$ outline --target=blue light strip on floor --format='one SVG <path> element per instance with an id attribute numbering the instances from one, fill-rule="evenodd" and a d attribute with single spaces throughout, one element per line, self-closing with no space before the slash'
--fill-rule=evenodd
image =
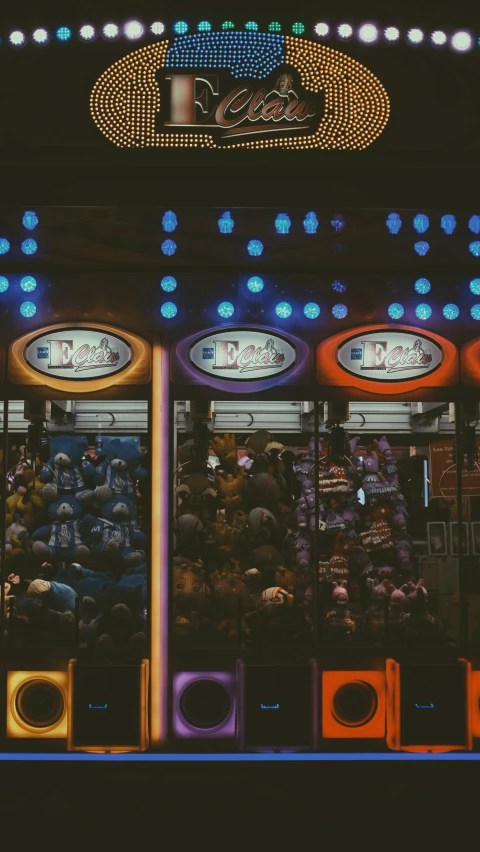
<path id="1" fill-rule="evenodd" d="M 423 761 L 427 760 L 442 761 L 480 761 L 480 753 L 471 753 L 457 752 L 424 754 L 401 752 L 397 753 L 254 753 L 197 754 L 193 753 L 180 754 L 166 753 L 131 753 L 109 754 L 83 753 L 68 754 L 36 753 L 0 753 L 0 761 L 49 762 L 65 761 L 136 762 L 162 762 L 166 763 L 187 762 L 260 762 L 325 761 Z"/>

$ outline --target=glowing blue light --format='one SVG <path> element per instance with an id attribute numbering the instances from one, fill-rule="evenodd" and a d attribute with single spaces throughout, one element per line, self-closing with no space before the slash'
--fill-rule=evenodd
<path id="1" fill-rule="evenodd" d="M 161 22 L 153 22 L 150 28 L 153 35 L 162 35 L 165 29 L 165 25 Z"/>
<path id="2" fill-rule="evenodd" d="M 480 278 L 477 278 L 470 281 L 470 291 L 475 295 L 480 295 Z"/>
<path id="3" fill-rule="evenodd" d="M 22 242 L 21 247 L 22 252 L 27 255 L 32 255 L 36 253 L 38 248 L 37 243 L 33 238 L 28 238 Z"/>
<path id="4" fill-rule="evenodd" d="M 329 25 L 326 23 L 322 22 L 315 24 L 315 33 L 320 37 L 326 37 L 329 35 L 330 29 Z"/>
<path id="5" fill-rule="evenodd" d="M 163 254 L 167 256 L 172 256 L 176 252 L 177 246 L 175 242 L 171 239 L 167 239 L 162 243 L 161 248 Z"/>
<path id="6" fill-rule="evenodd" d="M 111 39 L 116 38 L 119 34 L 119 28 L 117 24 L 113 23 L 107 23 L 103 28 L 103 33 L 105 37 Z"/>
<path id="7" fill-rule="evenodd" d="M 470 231 L 477 235 L 480 233 L 480 215 L 472 215 L 469 220 L 468 226 Z"/>
<path id="8" fill-rule="evenodd" d="M 127 23 L 124 28 L 125 35 L 132 40 L 140 38 L 144 32 L 144 26 L 138 21 L 134 20 Z"/>
<path id="9" fill-rule="evenodd" d="M 332 288 L 335 292 L 339 293 L 343 293 L 346 292 L 347 288 L 347 284 L 344 282 L 340 280 L 334 280 L 332 283 Z"/>
<path id="10" fill-rule="evenodd" d="M 43 28 L 38 28 L 33 33 L 33 40 L 38 44 L 45 44 L 49 41 L 48 32 Z"/>
<path id="11" fill-rule="evenodd" d="M 235 311 L 234 306 L 231 302 L 225 301 L 219 304 L 218 309 L 218 313 L 221 317 L 226 319 L 231 317 Z"/>
<path id="12" fill-rule="evenodd" d="M 429 280 L 425 278 L 420 278 L 414 283 L 414 288 L 417 293 L 421 295 L 425 295 L 429 292 L 431 288 L 431 284 Z"/>
<path id="13" fill-rule="evenodd" d="M 275 223 L 275 227 L 278 234 L 288 234 L 291 226 L 291 221 L 289 216 L 285 213 L 279 213 L 276 218 Z"/>
<path id="14" fill-rule="evenodd" d="M 451 320 L 458 318 L 460 312 L 458 306 L 452 303 L 448 303 L 450 304 L 445 305 L 443 309 L 443 315 L 446 319 Z"/>
<path id="15" fill-rule="evenodd" d="M 339 214 L 336 214 L 331 221 L 331 225 L 338 234 L 345 226 L 345 222 L 343 216 Z"/>
<path id="16" fill-rule="evenodd" d="M 303 226 L 306 234 L 315 234 L 317 231 L 319 223 L 316 213 L 312 211 L 307 213 L 303 221 Z"/>
<path id="17" fill-rule="evenodd" d="M 250 240 L 247 247 L 248 252 L 250 256 L 260 256 L 263 252 L 263 243 L 259 240 Z"/>
<path id="18" fill-rule="evenodd" d="M 184 21 L 179 21 L 175 23 L 173 28 L 175 33 L 181 35 L 187 33 L 188 29 L 188 24 Z"/>
<path id="19" fill-rule="evenodd" d="M 278 22 L 270 22 L 268 26 L 268 31 L 274 33 L 281 33 L 282 29 L 281 24 Z"/>
<path id="20" fill-rule="evenodd" d="M 418 319 L 422 320 L 426 320 L 430 318 L 432 314 L 432 309 L 429 305 L 425 303 L 421 303 L 415 308 L 415 313 Z"/>
<path id="21" fill-rule="evenodd" d="M 476 304 L 474 305 L 473 305 L 470 311 L 471 315 L 474 320 L 480 320 L 480 304 Z"/>
<path id="22" fill-rule="evenodd" d="M 292 312 L 292 308 L 290 304 L 286 302 L 281 302 L 276 305 L 275 311 L 278 317 L 283 319 L 291 316 Z"/>
<path id="23" fill-rule="evenodd" d="M 390 233 L 394 235 L 398 234 L 402 226 L 402 221 L 400 215 L 397 213 L 393 212 L 389 213 L 386 222 L 386 226 Z"/>
<path id="24" fill-rule="evenodd" d="M 445 233 L 445 234 L 450 235 L 454 232 L 457 225 L 456 217 L 451 214 L 447 214 L 441 217 L 441 227 Z"/>
<path id="25" fill-rule="evenodd" d="M 177 306 L 172 302 L 164 302 L 161 307 L 161 313 L 164 318 L 169 319 L 174 318 L 177 313 Z"/>
<path id="26" fill-rule="evenodd" d="M 32 276 L 23 276 L 20 282 L 21 289 L 25 292 L 33 292 L 36 288 L 37 284 L 36 279 Z"/>
<path id="27" fill-rule="evenodd" d="M 247 21 L 245 25 L 245 29 L 248 31 L 258 31 L 258 23 L 257 23 L 253 21 Z"/>
<path id="28" fill-rule="evenodd" d="M 162 290 L 165 292 L 172 292 L 176 289 L 177 285 L 176 279 L 172 276 L 165 276 L 161 281 L 160 285 Z"/>
<path id="29" fill-rule="evenodd" d="M 346 305 L 340 303 L 332 306 L 332 315 L 337 319 L 342 319 L 346 317 L 348 313 L 348 309 Z"/>
<path id="30" fill-rule="evenodd" d="M 95 30 L 93 26 L 89 25 L 83 25 L 80 30 L 80 37 L 85 40 L 92 40 L 95 35 Z"/>
<path id="31" fill-rule="evenodd" d="M 0 238 L 0 255 L 7 254 L 10 249 L 10 242 L 5 238 Z"/>
<path id="32" fill-rule="evenodd" d="M 164 230 L 168 233 L 173 232 L 176 228 L 178 224 L 177 215 L 172 211 L 170 210 L 165 212 L 162 219 L 162 225 Z"/>
<path id="33" fill-rule="evenodd" d="M 3 293 L 7 291 L 9 287 L 9 283 L 8 279 L 4 276 L 0 276 L 0 293 Z"/>
<path id="34" fill-rule="evenodd" d="M 71 37 L 71 29 L 65 26 L 62 26 L 57 29 L 56 33 L 56 37 L 59 41 L 63 42 L 68 41 Z"/>
<path id="35" fill-rule="evenodd" d="M 206 32 L 211 31 L 212 27 L 211 23 L 207 21 L 202 21 L 198 24 L 197 28 L 199 32 Z"/>
<path id="36" fill-rule="evenodd" d="M 187 68 L 210 69 L 217 68 L 228 69 L 237 80 L 251 77 L 255 79 L 264 79 L 285 62 L 285 39 L 281 34 L 257 32 L 234 32 L 196 33 L 175 39 L 167 51 L 165 58 L 165 68 Z"/>
<path id="37" fill-rule="evenodd" d="M 27 301 L 22 303 L 20 307 L 20 311 L 21 315 L 27 318 L 33 317 L 36 313 L 36 306 L 32 301 Z"/>
<path id="38" fill-rule="evenodd" d="M 318 304 L 313 302 L 308 302 L 304 308 L 304 312 L 305 316 L 309 319 L 316 319 L 320 314 L 320 308 Z"/>
<path id="39" fill-rule="evenodd" d="M 253 276 L 248 280 L 247 285 L 248 290 L 253 293 L 258 293 L 262 291 L 264 287 L 264 283 L 262 279 L 258 276 Z"/>
<path id="40" fill-rule="evenodd" d="M 234 221 L 229 211 L 225 211 L 219 219 L 218 222 L 219 231 L 223 234 L 229 234 L 233 232 L 234 225 Z"/>
<path id="41" fill-rule="evenodd" d="M 35 212 L 31 211 L 26 211 L 23 216 L 22 222 L 24 227 L 29 230 L 34 230 L 38 223 L 38 218 Z"/>
<path id="42" fill-rule="evenodd" d="M 475 241 L 471 243 L 470 242 L 469 249 L 470 251 L 473 256 L 478 257 L 480 256 L 480 243 L 479 241 Z"/>
<path id="43" fill-rule="evenodd" d="M 423 234 L 428 230 L 429 226 L 429 217 L 425 214 L 417 214 L 413 220 L 413 224 L 414 228 L 419 234 Z"/>
<path id="44" fill-rule="evenodd" d="M 428 243 L 424 241 L 419 241 L 414 244 L 414 248 L 416 253 L 421 256 L 425 256 L 429 250 L 430 247 Z"/>
<path id="45" fill-rule="evenodd" d="M 19 31 L 15 31 L 10 34 L 9 38 L 10 42 L 13 46 L 22 46 L 25 42 L 25 36 L 23 32 Z"/>
<path id="46" fill-rule="evenodd" d="M 398 303 L 391 303 L 388 308 L 388 314 L 391 319 L 400 319 L 404 314 L 404 309 L 402 305 Z"/>

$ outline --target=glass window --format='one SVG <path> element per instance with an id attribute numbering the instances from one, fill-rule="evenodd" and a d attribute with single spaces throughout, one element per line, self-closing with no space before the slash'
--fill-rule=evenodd
<path id="1" fill-rule="evenodd" d="M 148 626 L 147 615 L 150 530 L 148 444 L 148 403 L 143 401 L 54 400 L 13 401 L 9 402 L 6 526 L 6 564 L 11 602 L 8 623 L 8 641 L 11 645 L 64 648 L 68 654 L 74 646 L 81 661 L 99 663 L 136 662 L 148 656 Z"/>

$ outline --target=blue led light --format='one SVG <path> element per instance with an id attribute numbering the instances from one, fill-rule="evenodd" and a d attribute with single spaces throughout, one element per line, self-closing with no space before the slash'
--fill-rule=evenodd
<path id="1" fill-rule="evenodd" d="M 428 229 L 430 224 L 428 216 L 425 214 L 417 214 L 413 220 L 413 226 L 417 233 L 421 234 L 425 233 Z"/>
<path id="2" fill-rule="evenodd" d="M 225 234 L 229 234 L 233 232 L 234 226 L 234 221 L 229 211 L 225 211 L 219 219 L 218 221 L 218 225 L 220 233 Z"/>
<path id="3" fill-rule="evenodd" d="M 460 312 L 458 306 L 452 303 L 444 305 L 443 311 L 443 315 L 446 319 L 451 320 L 458 318 Z"/>
<path id="4" fill-rule="evenodd" d="M 260 80 L 277 70 L 285 61 L 285 39 L 283 35 L 274 33 L 244 32 L 231 32 L 197 33 L 176 38 L 166 52 L 165 68 L 211 69 L 218 68 L 229 70 L 234 78 L 242 79 L 249 77 Z"/>
<path id="5" fill-rule="evenodd" d="M 276 218 L 275 223 L 275 227 L 278 234 L 288 234 L 291 226 L 291 221 L 289 216 L 285 213 L 279 213 Z"/>
<path id="6" fill-rule="evenodd" d="M 290 304 L 286 302 L 279 302 L 276 306 L 275 310 L 278 317 L 283 319 L 291 317 L 292 312 L 292 308 Z"/>
<path id="7" fill-rule="evenodd" d="M 32 255 L 36 253 L 38 247 L 36 241 L 32 238 L 28 238 L 22 242 L 21 247 L 22 252 L 27 255 Z"/>
<path id="8" fill-rule="evenodd" d="M 304 308 L 304 312 L 305 316 L 309 319 L 316 319 L 320 314 L 320 308 L 318 304 L 313 302 L 308 302 Z"/>
<path id="9" fill-rule="evenodd" d="M 65 26 L 62 26 L 57 29 L 56 33 L 56 37 L 58 41 L 65 42 L 71 39 L 71 29 Z"/>
<path id="10" fill-rule="evenodd" d="M 32 301 L 27 301 L 22 303 L 20 307 L 20 311 L 21 315 L 27 318 L 33 317 L 36 313 L 36 306 Z"/>
<path id="11" fill-rule="evenodd" d="M 471 243 L 470 242 L 469 249 L 470 251 L 473 256 L 478 257 L 480 256 L 480 241 L 475 241 Z"/>
<path id="12" fill-rule="evenodd" d="M 315 212 L 312 211 L 307 213 L 303 221 L 303 226 L 306 234 L 316 234 L 319 224 L 317 216 Z"/>
<path id="13" fill-rule="evenodd" d="M 5 238 L 0 238 L 0 255 L 7 254 L 10 249 L 10 242 Z"/>
<path id="14" fill-rule="evenodd" d="M 245 25 L 245 29 L 248 31 L 258 31 L 258 23 L 257 23 L 253 21 L 247 21 Z"/>
<path id="15" fill-rule="evenodd" d="M 268 26 L 268 31 L 271 32 L 276 33 L 280 33 L 282 30 L 281 24 L 278 22 L 270 22 Z"/>
<path id="16" fill-rule="evenodd" d="M 164 213 L 162 220 L 162 225 L 165 232 L 169 233 L 173 232 L 176 228 L 178 224 L 177 216 L 173 211 L 169 210 Z"/>
<path id="17" fill-rule="evenodd" d="M 402 305 L 398 303 L 391 303 L 388 308 L 388 314 L 391 319 L 400 319 L 404 314 L 404 309 Z"/>
<path id="18" fill-rule="evenodd" d="M 259 240 L 250 240 L 247 247 L 248 252 L 250 256 L 260 256 L 263 252 L 263 243 Z"/>
<path id="19" fill-rule="evenodd" d="M 419 241 L 414 244 L 414 248 L 416 253 L 420 256 L 425 256 L 429 250 L 430 247 L 428 243 L 424 241 Z"/>
<path id="20" fill-rule="evenodd" d="M 480 233 L 480 215 L 472 215 L 470 219 L 468 224 L 469 230 L 473 233 L 477 235 Z"/>
<path id="21" fill-rule="evenodd" d="M 248 290 L 252 293 L 258 293 L 262 291 L 264 287 L 264 283 L 262 279 L 258 276 L 254 276 L 248 279 L 247 286 Z"/>
<path id="22" fill-rule="evenodd" d="M 336 214 L 331 221 L 331 225 L 338 234 L 345 226 L 345 222 L 343 216 L 340 214 Z"/>
<path id="23" fill-rule="evenodd" d="M 218 309 L 218 313 L 222 318 L 226 319 L 230 318 L 233 314 L 235 309 L 232 303 L 228 301 L 224 301 L 219 304 Z"/>
<path id="24" fill-rule="evenodd" d="M 160 285 L 162 290 L 165 292 L 172 292 L 176 289 L 177 285 L 176 279 L 172 276 L 165 276 L 161 281 Z"/>
<path id="25" fill-rule="evenodd" d="M 425 303 L 421 303 L 415 308 L 415 313 L 418 319 L 422 320 L 426 320 L 430 318 L 432 314 L 432 309 L 429 305 Z"/>
<path id="26" fill-rule="evenodd" d="M 36 288 L 37 284 L 36 279 L 32 276 L 23 276 L 20 282 L 21 289 L 25 292 L 33 292 Z"/>
<path id="27" fill-rule="evenodd" d="M 337 319 L 342 319 L 346 317 L 348 313 L 348 309 L 346 305 L 340 303 L 332 306 L 332 315 Z"/>
<path id="28" fill-rule="evenodd" d="M 211 31 L 212 27 L 211 23 L 207 21 L 202 21 L 198 23 L 197 28 L 199 32 L 207 32 Z"/>
<path id="29" fill-rule="evenodd" d="M 161 307 L 161 313 L 164 318 L 169 319 L 174 318 L 177 313 L 177 306 L 172 302 L 164 302 Z"/>
<path id="30" fill-rule="evenodd" d="M 475 278 L 470 281 L 469 287 L 471 292 L 475 295 L 480 295 L 480 278 Z"/>
<path id="31" fill-rule="evenodd" d="M 8 279 L 4 276 L 0 276 L 0 293 L 3 293 L 7 291 L 9 287 L 9 283 Z"/>
<path id="32" fill-rule="evenodd" d="M 22 222 L 24 227 L 29 230 L 34 230 L 38 223 L 38 218 L 35 212 L 31 211 L 26 211 L 23 216 Z"/>
<path id="33" fill-rule="evenodd" d="M 480 320 L 480 304 L 476 304 L 474 305 L 473 305 L 470 311 L 471 317 L 475 320 Z"/>
<path id="34" fill-rule="evenodd" d="M 429 280 L 425 278 L 419 278 L 414 285 L 415 290 L 418 294 L 423 295 L 427 294 L 431 289 L 431 284 Z"/>
<path id="35" fill-rule="evenodd" d="M 188 29 L 188 24 L 184 21 L 179 21 L 174 24 L 174 25 L 173 29 L 176 34 L 181 35 L 187 33 Z"/>
<path id="36" fill-rule="evenodd" d="M 171 239 L 167 239 L 162 243 L 161 248 L 163 254 L 167 256 L 172 256 L 176 252 L 177 246 L 175 242 Z"/>
<path id="37" fill-rule="evenodd" d="M 346 292 L 347 288 L 347 284 L 340 280 L 334 280 L 332 283 L 332 289 L 337 293 L 342 293 Z"/>
<path id="38" fill-rule="evenodd" d="M 402 226 L 402 222 L 401 218 L 399 214 L 394 212 L 388 214 L 386 222 L 387 229 L 389 230 L 390 234 L 394 235 L 398 234 Z"/>
<path id="39" fill-rule="evenodd" d="M 235 25 L 234 22 L 230 21 L 226 21 L 222 23 L 222 30 L 233 30 L 235 29 Z"/>
<path id="40" fill-rule="evenodd" d="M 447 214 L 441 217 L 441 227 L 445 233 L 445 234 L 450 235 L 455 231 L 457 224 L 456 217 L 451 214 Z"/>

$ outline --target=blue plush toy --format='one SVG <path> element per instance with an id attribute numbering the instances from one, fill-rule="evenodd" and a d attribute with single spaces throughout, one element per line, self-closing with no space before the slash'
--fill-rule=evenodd
<path id="1" fill-rule="evenodd" d="M 65 435 L 51 438 L 50 443 L 51 457 L 48 462 L 41 470 L 39 476 L 41 482 L 46 484 L 41 492 L 44 499 L 48 502 L 53 501 L 65 494 L 74 495 L 81 504 L 89 503 L 93 498 L 93 491 L 85 487 L 85 478 L 93 478 L 96 469 L 92 463 L 83 458 L 84 453 L 88 446 L 87 441 L 79 436 Z"/>
<path id="2" fill-rule="evenodd" d="M 146 591 L 144 595 L 144 587 L 146 583 L 146 575 L 133 573 L 128 575 L 132 582 L 123 582 L 123 576 L 118 584 L 110 573 L 97 572 L 74 563 L 59 573 L 55 579 L 60 584 L 68 585 L 73 593 L 82 600 L 86 597 L 95 601 L 101 613 L 108 614 L 115 604 L 121 603 L 129 607 L 132 613 L 138 615 L 142 609 L 146 600 Z M 142 570 L 143 565 L 139 565 L 137 569 Z"/>
<path id="3" fill-rule="evenodd" d="M 139 465 L 144 455 L 130 442 L 114 439 L 108 445 L 105 452 L 106 459 L 98 465 L 95 470 L 94 482 L 97 486 L 94 496 L 101 502 L 110 500 L 113 495 L 135 496 L 135 480 L 146 480 L 148 476 L 147 470 Z"/>
<path id="4" fill-rule="evenodd" d="M 70 586 L 58 581 L 47 581 L 43 579 L 36 579 L 30 583 L 26 593 L 28 596 L 39 600 L 51 610 L 62 613 L 68 611 L 75 613 L 75 606 L 76 594 L 73 588 Z"/>
<path id="5" fill-rule="evenodd" d="M 88 542 L 94 554 L 114 559 L 119 557 L 125 566 L 133 566 L 144 562 L 147 545 L 147 540 L 143 532 L 133 523 L 134 513 L 134 505 L 128 497 L 116 495 L 102 505 L 102 517 L 96 518 L 91 515 L 86 515 L 82 520 L 80 526 L 81 535 Z"/>
<path id="6" fill-rule="evenodd" d="M 91 554 L 89 548 L 83 543 L 80 531 L 79 520 L 82 514 L 82 509 L 73 494 L 65 494 L 47 506 L 51 523 L 36 530 L 31 536 L 33 555 L 43 561 L 58 561 L 67 562 L 88 560 Z"/>

